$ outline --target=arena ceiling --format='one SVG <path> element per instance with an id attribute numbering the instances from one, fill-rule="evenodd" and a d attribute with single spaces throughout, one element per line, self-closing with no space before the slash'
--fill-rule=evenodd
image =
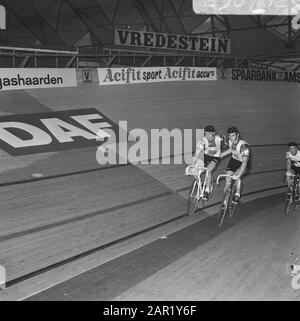
<path id="1" fill-rule="evenodd" d="M 106 47 L 113 47 L 114 28 L 126 28 L 178 34 L 191 34 L 229 37 L 234 38 L 237 33 L 258 30 L 263 30 L 271 34 L 278 39 L 278 43 L 286 47 L 292 48 L 299 38 L 300 34 L 291 28 L 291 17 L 287 16 L 232 16 L 210 15 L 198 15 L 193 12 L 192 5 L 192 0 L 41 0 L 0 0 L 0 4 L 4 5 L 7 10 L 7 29 L 0 31 L 0 44 L 5 45 L 19 45 L 64 48 L 89 46 Z"/>

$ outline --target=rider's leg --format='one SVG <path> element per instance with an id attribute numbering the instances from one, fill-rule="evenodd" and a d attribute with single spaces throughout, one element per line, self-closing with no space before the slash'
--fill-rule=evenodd
<path id="1" fill-rule="evenodd" d="M 291 173 L 286 172 L 286 177 L 288 188 L 290 188 L 292 180 L 291 179 Z"/>
<path id="2" fill-rule="evenodd" d="M 245 170 L 240 177 L 240 179 L 235 181 L 235 194 L 233 200 L 234 203 L 238 204 L 240 200 L 241 196 L 242 184 L 242 178 L 246 175 L 247 175 L 249 169 L 248 164 Z M 235 174 L 234 175 L 238 176 L 240 171 L 240 167 L 235 170 Z"/>
<path id="3" fill-rule="evenodd" d="M 288 187 L 288 190 L 287 195 L 290 195 L 291 194 L 291 190 L 290 190 L 292 182 L 291 174 L 292 175 L 296 174 L 295 173 L 295 172 L 292 168 L 289 173 L 287 171 L 286 175 Z"/>
<path id="4" fill-rule="evenodd" d="M 240 200 L 241 196 L 242 181 L 241 180 L 237 180 L 236 182 L 235 180 L 235 194 L 232 201 L 234 204 L 238 204 Z"/>
<path id="5" fill-rule="evenodd" d="M 207 174 L 208 180 L 206 188 L 206 191 L 209 193 L 211 189 L 212 183 L 212 173 L 216 166 L 217 165 L 215 161 L 211 161 L 207 166 L 208 171 Z"/>
<path id="6" fill-rule="evenodd" d="M 236 180 L 235 182 L 235 186 L 236 190 L 235 195 L 239 196 L 240 197 L 242 185 L 242 183 L 241 178 L 240 180 Z"/>

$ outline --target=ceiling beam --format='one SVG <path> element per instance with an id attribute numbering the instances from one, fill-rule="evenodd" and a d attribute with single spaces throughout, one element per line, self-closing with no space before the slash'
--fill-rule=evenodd
<path id="1" fill-rule="evenodd" d="M 186 29 L 176 9 L 172 1 L 173 0 L 169 0 L 169 3 L 173 11 L 174 12 L 177 19 L 182 29 L 184 34 L 187 34 Z"/>
<path id="2" fill-rule="evenodd" d="M 215 25 L 214 17 L 212 14 L 211 16 L 211 25 L 212 33 L 212 37 L 215 37 L 215 28 L 216 30 Z"/>
<path id="3" fill-rule="evenodd" d="M 62 8 L 62 0 L 60 0 L 59 6 L 58 9 L 58 13 L 55 25 L 55 29 L 58 30 L 60 21 L 61 14 Z"/>
<path id="4" fill-rule="evenodd" d="M 30 32 L 35 38 L 41 42 L 41 44 L 45 44 L 45 39 L 44 39 L 37 33 L 35 31 L 25 20 L 24 18 L 19 15 L 16 11 L 17 10 L 12 9 L 12 7 L 8 4 L 9 2 L 5 0 L 1 0 L 1 2 L 8 10 L 9 11 L 15 15 L 13 16 L 17 16 L 16 17 L 22 24 L 26 29 L 30 31 Z"/>
<path id="5" fill-rule="evenodd" d="M 153 6 L 158 14 L 163 25 L 165 26 L 167 33 L 171 33 L 170 29 L 169 28 L 169 27 L 165 21 L 165 20 L 161 12 L 157 6 L 154 0 L 151 0 L 151 2 Z"/>
<path id="6" fill-rule="evenodd" d="M 115 6 L 112 18 L 112 21 L 113 27 L 115 26 L 115 22 L 117 13 L 119 9 L 120 3 L 121 0 L 117 0 L 116 6 Z"/>
<path id="7" fill-rule="evenodd" d="M 293 38 L 292 27 L 292 18 L 290 15 L 288 18 L 288 31 L 287 42 L 287 46 L 290 47 L 288 48 L 293 47 L 293 43 L 292 38 Z"/>
<path id="8" fill-rule="evenodd" d="M 251 30 L 259 29 L 261 28 L 257 25 L 258 26 L 248 26 L 244 27 L 232 28 L 231 27 L 230 32 L 242 31 Z M 271 30 L 272 30 L 272 27 L 281 26 L 287 26 L 287 23 L 281 23 L 283 24 L 267 25 L 265 26 L 266 30 L 267 28 Z M 198 33 L 196 34 L 202 35 L 206 35 L 210 33 L 211 32 L 201 32 L 203 33 Z M 216 33 L 223 33 L 220 31 L 216 31 Z M 274 33 L 277 32 L 273 30 Z"/>
<path id="9" fill-rule="evenodd" d="M 84 25 L 91 35 L 93 37 L 94 37 L 97 42 L 102 46 L 103 44 L 99 37 L 98 36 L 91 27 L 87 24 L 85 20 L 82 16 L 81 11 L 74 7 L 74 6 L 70 0 L 62 0 L 67 6 L 71 8 L 71 9 L 78 18 Z"/>
<path id="10" fill-rule="evenodd" d="M 143 19 L 147 21 L 155 32 L 158 32 L 156 25 L 155 25 L 153 20 L 150 16 L 143 3 L 139 0 L 133 0 L 133 2 L 136 8 L 139 12 Z"/>
<path id="11" fill-rule="evenodd" d="M 32 4 L 30 1 L 26 0 L 25 0 L 28 6 L 33 10 L 35 17 L 39 24 L 40 28 L 42 34 L 44 39 L 44 43 L 47 43 L 47 39 L 44 29 L 44 27 L 39 14 L 36 9 Z"/>
<path id="12" fill-rule="evenodd" d="M 114 30 L 114 26 L 113 22 L 108 16 L 104 10 L 101 6 L 101 5 L 98 4 L 96 0 L 94 0 L 95 5 L 99 10 L 101 13 L 107 20 L 111 25 Z"/>

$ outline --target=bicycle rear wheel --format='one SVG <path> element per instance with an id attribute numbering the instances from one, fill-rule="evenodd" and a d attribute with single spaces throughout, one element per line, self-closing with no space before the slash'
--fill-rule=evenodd
<path id="1" fill-rule="evenodd" d="M 195 180 L 191 187 L 189 191 L 188 202 L 188 215 L 192 215 L 194 214 L 198 207 L 199 199 L 197 196 L 197 192 L 198 186 L 197 180 Z"/>

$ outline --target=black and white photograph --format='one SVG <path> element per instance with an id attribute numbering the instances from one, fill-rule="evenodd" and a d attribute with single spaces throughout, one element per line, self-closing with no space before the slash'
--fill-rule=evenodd
<path id="1" fill-rule="evenodd" d="M 99 303 L 97 317 L 128 319 L 160 317 L 200 317 L 199 302 L 224 301 L 300 301 L 300 0 L 0 0 L 0 301 L 95 301 Z"/>

